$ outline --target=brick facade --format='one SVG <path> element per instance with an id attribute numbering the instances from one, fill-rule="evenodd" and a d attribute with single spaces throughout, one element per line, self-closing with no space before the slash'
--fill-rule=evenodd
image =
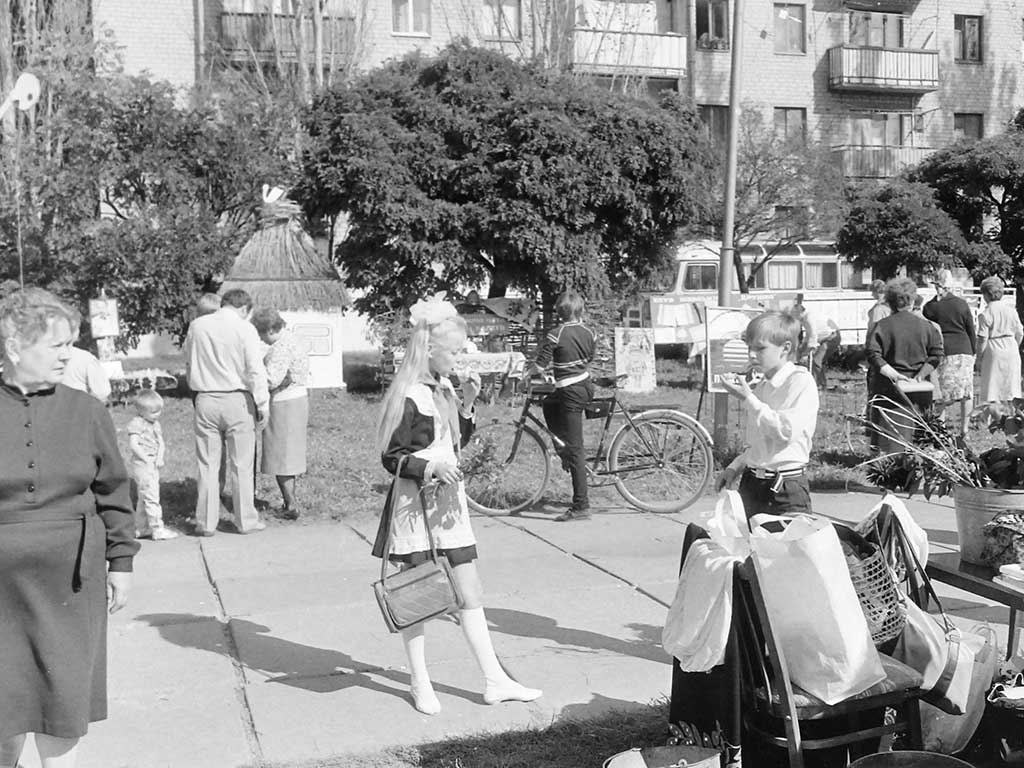
<path id="1" fill-rule="evenodd" d="M 156 79 L 170 81 L 176 85 L 189 86 L 195 83 L 197 68 L 197 34 L 195 9 L 199 0 L 147 0 L 143 3 L 138 0 L 93 0 L 93 20 L 96 27 L 105 28 L 113 34 L 123 60 L 125 71 L 133 74 L 147 72 Z"/>

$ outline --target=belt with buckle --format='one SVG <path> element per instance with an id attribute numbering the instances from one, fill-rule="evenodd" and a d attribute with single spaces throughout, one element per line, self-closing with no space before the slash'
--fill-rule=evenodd
<path id="1" fill-rule="evenodd" d="M 779 493 L 782 489 L 784 481 L 789 478 L 801 477 L 804 473 L 806 467 L 801 467 L 782 470 L 770 470 L 762 468 L 751 467 L 745 470 L 758 479 L 763 480 L 769 480 L 773 481 L 771 487 L 772 493 Z"/>

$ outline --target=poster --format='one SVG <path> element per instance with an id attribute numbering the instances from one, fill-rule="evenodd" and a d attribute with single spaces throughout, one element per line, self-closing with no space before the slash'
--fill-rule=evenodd
<path id="1" fill-rule="evenodd" d="M 116 300 L 107 298 L 89 299 L 89 315 L 92 338 L 97 339 L 107 337 L 115 337 L 120 335 L 118 309 Z"/>
<path id="2" fill-rule="evenodd" d="M 657 386 L 655 365 L 654 328 L 628 328 L 616 327 L 615 332 L 615 366 L 617 375 L 629 376 L 623 388 L 627 392 L 652 392 Z"/>
<path id="3" fill-rule="evenodd" d="M 765 312 L 760 308 L 735 308 L 707 307 L 705 328 L 707 348 L 707 391 L 714 393 L 728 393 L 721 383 L 723 374 L 742 374 L 748 369 L 750 364 L 747 345 L 743 339 L 744 332 L 751 319 Z"/>

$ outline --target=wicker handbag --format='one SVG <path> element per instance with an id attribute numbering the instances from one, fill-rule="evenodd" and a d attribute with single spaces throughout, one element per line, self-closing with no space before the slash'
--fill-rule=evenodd
<path id="1" fill-rule="evenodd" d="M 391 531 L 389 526 L 381 566 L 381 578 L 372 584 L 375 595 L 386 625 L 391 633 L 396 633 L 436 617 L 452 613 L 461 607 L 463 600 L 453 577 L 447 558 L 438 558 L 428 518 L 424 490 L 420 486 L 419 499 L 430 548 L 430 560 L 390 574 L 387 573 L 391 543 Z M 391 492 L 390 514 L 393 519 L 398 493 L 394 483 Z M 397 480 L 404 459 L 394 473 Z"/>
<path id="2" fill-rule="evenodd" d="M 905 599 L 897 587 L 896 579 L 882 549 L 845 526 L 835 525 L 847 557 L 848 570 L 875 645 L 879 646 L 899 636 L 906 623 L 907 611 Z"/>

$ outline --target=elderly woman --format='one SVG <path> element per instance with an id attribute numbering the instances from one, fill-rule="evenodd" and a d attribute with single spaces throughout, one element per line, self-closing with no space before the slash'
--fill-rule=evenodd
<path id="1" fill-rule="evenodd" d="M 880 320 L 874 325 L 866 346 L 868 361 L 874 373 L 873 384 L 875 399 L 869 404 L 872 427 L 872 447 L 886 452 L 903 450 L 900 442 L 912 442 L 916 431 L 912 423 L 913 417 L 906 409 L 910 406 L 922 412 L 931 406 L 933 396 L 930 385 L 924 384 L 943 356 L 942 336 L 932 324 L 912 311 L 918 288 L 910 278 L 895 278 L 885 285 L 885 298 L 893 314 Z"/>
<path id="2" fill-rule="evenodd" d="M 0 673 L 0 767 L 16 766 L 27 733 L 34 733 L 43 768 L 69 768 L 75 764 L 78 741 L 87 731 L 89 723 L 106 718 L 105 638 L 107 609 L 112 613 L 125 606 L 137 544 L 134 540 L 128 477 L 118 449 L 114 426 L 103 405 L 88 394 L 60 385 L 76 329 L 71 327 L 76 314 L 45 290 L 30 288 L 14 292 L 0 302 L 0 337 L 3 365 L 0 393 Z"/>
<path id="3" fill-rule="evenodd" d="M 275 476 L 284 501 L 279 516 L 285 519 L 297 519 L 299 515 L 295 494 L 296 476 L 306 473 L 306 434 L 308 422 L 308 404 L 307 385 L 309 374 L 308 350 L 304 341 L 286 327 L 285 322 L 276 310 L 269 308 L 255 310 L 251 319 L 261 338 L 270 347 L 264 359 L 271 396 L 269 417 L 263 436 L 261 473 Z"/>
<path id="4" fill-rule="evenodd" d="M 969 415 L 973 401 L 973 382 L 977 337 L 973 315 L 965 300 L 953 293 L 953 278 L 951 270 L 943 269 L 938 272 L 934 284 L 937 296 L 923 306 L 923 314 L 925 318 L 938 324 L 943 335 L 944 357 L 938 368 L 938 380 L 941 393 L 941 406 L 947 410 L 959 404 L 959 420 L 950 424 L 955 426 L 956 434 L 966 435 Z"/>
<path id="5" fill-rule="evenodd" d="M 1021 397 L 1021 364 L 1019 350 L 1024 334 L 1024 329 L 1014 307 L 1000 302 L 1004 292 L 1003 280 L 994 276 L 983 280 L 980 287 L 986 305 L 978 318 L 978 354 L 981 364 L 980 398 L 982 402 L 1005 402 Z"/>

